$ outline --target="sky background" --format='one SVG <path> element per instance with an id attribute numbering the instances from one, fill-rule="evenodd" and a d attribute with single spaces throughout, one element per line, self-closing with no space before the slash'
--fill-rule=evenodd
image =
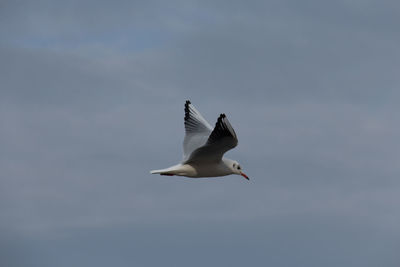
<path id="1" fill-rule="evenodd" d="M 317 266 L 396 267 L 400 265 L 400 142 L 399 105 L 400 89 L 400 1 L 322 1 L 318 0 L 288 1 L 26 1 L 0 1 L 0 264 L 7 267 L 134 266 L 271 266 L 304 267 Z M 173 165 L 182 159 L 183 123 L 183 106 L 186 99 L 190 100 L 213 126 L 220 113 L 226 113 L 239 138 L 239 145 L 225 156 L 239 161 L 251 180 L 236 176 L 212 179 L 195 179 L 150 175 L 148 171 Z"/>

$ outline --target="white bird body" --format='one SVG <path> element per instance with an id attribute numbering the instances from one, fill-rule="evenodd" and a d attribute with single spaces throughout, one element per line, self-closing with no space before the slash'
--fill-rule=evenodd
<path id="1" fill-rule="evenodd" d="M 242 175 L 244 178 L 249 179 L 241 170 L 239 163 L 231 159 L 223 158 L 223 154 L 227 151 L 235 147 L 238 143 L 236 134 L 225 115 L 221 113 L 213 130 L 210 125 L 194 107 L 189 101 L 186 101 L 185 108 L 185 136 L 183 146 L 184 150 L 184 154 L 182 163 L 164 169 L 151 171 L 150 173 L 171 176 L 175 175 L 180 176 L 184 176 L 194 178 L 224 176 L 234 174 Z"/>
<path id="2" fill-rule="evenodd" d="M 224 158 L 221 161 L 213 163 L 208 163 L 207 165 L 199 163 L 178 164 L 165 169 L 151 171 L 152 174 L 172 175 L 183 176 L 194 178 L 224 176 L 228 175 L 233 174 L 231 169 L 230 169 L 228 164 L 234 161 Z"/>

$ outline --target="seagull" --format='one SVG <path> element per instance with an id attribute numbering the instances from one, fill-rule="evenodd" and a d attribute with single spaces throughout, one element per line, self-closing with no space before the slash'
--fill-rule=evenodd
<path id="1" fill-rule="evenodd" d="M 225 114 L 220 114 L 215 125 L 214 130 L 211 126 L 195 108 L 188 99 L 185 104 L 185 115 L 184 119 L 185 131 L 185 135 L 183 145 L 183 149 L 184 153 L 182 162 L 176 165 L 163 169 L 150 171 L 151 174 L 157 174 L 169 176 L 183 176 L 193 178 L 226 176 L 232 174 L 240 175 L 249 181 L 249 177 L 242 171 L 240 164 L 236 161 L 223 157 L 224 153 L 237 146 L 238 140 L 235 132 L 228 120 Z"/>

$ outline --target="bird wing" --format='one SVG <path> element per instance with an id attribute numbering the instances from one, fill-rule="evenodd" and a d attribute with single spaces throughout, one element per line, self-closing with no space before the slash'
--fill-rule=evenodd
<path id="1" fill-rule="evenodd" d="M 185 106 L 185 115 L 184 119 L 185 131 L 185 136 L 183 144 L 183 161 L 186 162 L 189 158 L 193 151 L 194 151 L 205 144 L 213 130 L 211 126 L 202 116 L 199 111 L 197 111 L 190 101 L 186 101 Z"/>
<path id="2" fill-rule="evenodd" d="M 238 140 L 235 132 L 233 128 L 227 119 L 225 114 L 221 114 L 218 119 L 213 130 L 209 136 L 206 142 L 201 146 L 192 151 L 190 155 L 184 163 L 197 162 L 216 162 L 221 160 L 225 152 L 237 146 Z"/>

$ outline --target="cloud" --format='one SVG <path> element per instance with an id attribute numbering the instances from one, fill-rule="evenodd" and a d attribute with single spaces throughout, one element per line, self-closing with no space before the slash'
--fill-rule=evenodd
<path id="1" fill-rule="evenodd" d="M 192 251 L 204 251 L 214 262 L 241 265 L 245 262 L 265 262 L 266 254 L 272 265 L 319 265 L 328 260 L 329 265 L 373 266 L 378 261 L 395 267 L 400 218 L 395 204 L 398 200 L 398 109 L 398 38 L 394 33 L 396 2 L 353 2 L 341 1 L 333 3 L 280 1 L 265 2 L 175 2 L 168 5 L 153 0 L 145 3 L 120 1 L 111 5 L 106 2 L 42 2 L 36 5 L 26 1 L 3 3 L 0 54 L 1 89 L 0 94 L 0 162 L 1 176 L 0 185 L 1 231 L 11 242 L 0 243 L 9 250 L 32 256 L 32 261 L 43 267 L 43 258 L 56 265 L 74 263 L 66 255 L 71 252 L 77 259 L 101 266 L 107 251 L 123 265 L 136 259 L 139 265 L 157 266 L 162 261 L 150 257 L 151 250 L 169 260 L 178 259 L 177 250 L 189 255 L 178 260 L 178 265 L 185 265 L 200 257 Z M 168 178 L 148 175 L 150 169 L 166 167 L 180 161 L 183 136 L 183 102 L 189 98 L 212 125 L 222 111 L 227 114 L 239 137 L 239 146 L 226 155 L 240 162 L 252 179 L 249 183 L 235 176 L 218 179 L 200 179 Z M 136 248 L 133 259 L 126 247 Z M 23 266 L 15 257 L 9 260 Z"/>

